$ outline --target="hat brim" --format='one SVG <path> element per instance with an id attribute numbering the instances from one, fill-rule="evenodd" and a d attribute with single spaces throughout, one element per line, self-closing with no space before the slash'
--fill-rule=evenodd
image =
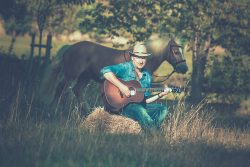
<path id="1" fill-rule="evenodd" d="M 134 53 L 130 51 L 129 52 L 130 56 L 134 56 L 143 57 L 147 57 L 153 55 L 150 53 Z"/>

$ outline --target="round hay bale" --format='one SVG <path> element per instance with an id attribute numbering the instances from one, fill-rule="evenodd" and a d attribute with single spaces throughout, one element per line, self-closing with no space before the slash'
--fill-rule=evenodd
<path id="1" fill-rule="evenodd" d="M 135 121 L 129 118 L 119 115 L 111 114 L 105 111 L 104 110 L 103 108 L 99 107 L 86 117 L 81 125 L 81 127 L 85 128 L 90 131 L 92 132 L 99 131 L 107 133 L 128 133 L 137 134 L 141 131 L 141 127 L 138 122 Z"/>

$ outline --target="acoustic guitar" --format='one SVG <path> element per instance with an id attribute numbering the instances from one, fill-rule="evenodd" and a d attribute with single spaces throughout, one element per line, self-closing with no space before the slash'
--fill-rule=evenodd
<path id="1" fill-rule="evenodd" d="M 127 81 L 120 80 L 123 84 L 129 87 L 130 92 L 131 96 L 127 97 L 124 95 L 122 93 L 119 89 L 119 88 L 107 80 L 105 80 L 102 87 L 102 95 L 104 103 L 105 109 L 111 112 L 118 114 L 120 113 L 121 109 L 130 103 L 139 103 L 143 101 L 144 99 L 144 92 L 161 92 L 166 91 L 176 93 L 181 93 L 183 89 L 176 87 L 170 87 L 150 88 L 142 88 L 139 82 L 135 80 Z"/>

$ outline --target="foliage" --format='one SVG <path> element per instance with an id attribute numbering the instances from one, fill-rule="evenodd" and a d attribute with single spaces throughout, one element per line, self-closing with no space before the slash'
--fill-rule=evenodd
<path id="1" fill-rule="evenodd" d="M 48 21 L 49 16 L 51 15 L 54 10 L 55 12 L 55 8 L 57 8 L 57 4 L 55 0 L 44 0 L 46 1 L 40 0 L 18 0 L 20 5 L 25 5 L 28 11 L 30 11 L 31 14 L 33 18 L 37 23 L 37 26 L 40 33 L 42 33 L 45 27 L 47 27 Z"/>
<path id="2" fill-rule="evenodd" d="M 87 31 L 91 30 L 103 34 L 107 34 L 117 36 L 121 35 L 125 32 L 132 34 L 135 39 L 141 41 L 149 37 L 155 29 L 153 25 L 154 23 L 152 22 L 159 12 L 159 6 L 153 4 L 158 2 L 148 1 L 137 1 L 139 0 L 133 1 L 132 0 L 126 1 L 118 1 L 112 0 L 107 2 L 107 1 L 99 3 L 93 4 L 90 6 L 84 6 L 80 14 L 83 19 L 81 25 L 82 31 Z"/>
<path id="3" fill-rule="evenodd" d="M 17 1 L 11 0 L 6 3 L 4 2 L 0 2 L 0 15 L 3 19 L 5 21 L 4 26 L 5 29 L 8 35 L 11 35 L 12 39 L 9 48 L 9 54 L 13 54 L 12 53 L 16 39 L 16 36 L 22 35 L 30 31 L 32 17 L 31 17 L 29 12 L 24 4 L 19 4 Z"/>
<path id="4" fill-rule="evenodd" d="M 96 0 L 56 0 L 57 3 L 65 4 L 70 5 L 76 5 L 74 4 L 79 5 L 83 5 L 81 4 L 85 3 L 89 4 L 94 2 Z"/>
<path id="5" fill-rule="evenodd" d="M 31 30 L 31 25 L 32 21 L 36 20 L 38 24 L 39 31 L 46 29 L 51 32 L 55 32 L 60 33 L 65 29 L 71 32 L 76 29 L 79 23 L 76 21 L 74 16 L 77 11 L 75 4 L 89 4 L 95 2 L 92 0 L 44 0 L 10 0 L 6 2 L 0 2 L 0 13 L 1 17 L 5 20 L 5 28 L 8 34 L 13 34 L 13 32 L 18 35 L 23 34 Z M 34 26 L 33 29 L 34 32 Z"/>
<path id="6" fill-rule="evenodd" d="M 210 69 L 207 73 L 206 76 L 206 81 L 204 87 L 206 93 L 210 93 L 214 92 L 219 93 L 223 96 L 227 96 L 230 94 L 241 95 L 241 97 L 244 97 L 244 95 L 248 96 L 250 92 L 250 72 L 249 74 L 250 69 L 249 67 L 250 61 L 249 57 L 243 56 L 239 57 L 227 56 L 225 57 L 211 56 L 208 63 L 207 68 Z"/>
<path id="7" fill-rule="evenodd" d="M 61 6 L 57 8 L 56 12 L 53 12 L 50 16 L 49 20 L 48 21 L 48 25 L 47 29 L 49 32 L 53 32 L 57 34 L 60 34 L 64 32 L 70 33 L 75 31 L 79 29 L 79 26 L 80 22 L 78 17 L 77 19 L 77 14 L 79 10 L 79 8 L 78 6 L 74 6 L 60 5 Z"/>
<path id="8" fill-rule="evenodd" d="M 222 10 L 216 10 L 215 13 L 220 17 L 215 17 L 215 22 L 213 26 L 217 28 L 217 33 L 212 34 L 213 36 L 214 43 L 228 49 L 232 54 L 234 56 L 247 55 L 249 56 L 250 49 L 248 45 L 250 38 L 250 28 L 249 30 L 250 24 L 249 20 L 250 18 L 250 9 L 249 0 L 240 0 L 238 1 L 234 0 L 229 2 L 228 1 L 224 1 L 224 3 L 217 8 Z"/>
<path id="9" fill-rule="evenodd" d="M 86 6 L 88 5 L 83 6 L 83 11 L 81 11 L 82 23 L 81 25 L 82 29 L 86 31 L 93 30 L 97 32 L 106 34 L 109 33 L 115 35 L 122 35 L 123 32 L 119 30 L 125 30 L 135 36 L 135 40 L 145 40 L 154 32 L 165 34 L 173 34 L 178 35 L 186 39 L 191 45 L 195 35 L 197 32 L 202 41 L 201 44 L 205 42 L 208 38 L 208 35 L 211 35 L 212 41 L 215 45 L 221 44 L 224 48 L 239 48 L 238 44 L 230 40 L 237 38 L 242 43 L 246 44 L 246 39 L 249 39 L 249 19 L 249 5 L 247 5 L 246 0 L 238 1 L 227 1 L 223 0 L 219 1 L 215 0 L 209 1 L 204 1 L 190 0 L 186 1 L 182 0 L 176 1 L 166 1 L 162 0 L 158 1 L 146 0 L 143 1 L 139 0 L 132 0 L 124 1 L 111 0 L 107 1 L 102 1 Z M 244 44 L 241 49 L 247 49 Z M 234 47 L 236 44 L 238 47 Z"/>
<path id="10" fill-rule="evenodd" d="M 172 31 L 186 39 L 188 42 L 189 46 L 193 53 L 193 67 L 191 85 L 191 96 L 193 101 L 196 102 L 202 99 L 202 86 L 205 82 L 204 75 L 205 77 L 205 67 L 210 48 L 216 45 L 220 45 L 229 50 L 235 56 L 243 54 L 248 54 L 249 50 L 246 46 L 247 42 L 250 38 L 249 23 L 249 6 L 245 0 L 239 1 L 229 1 L 223 0 L 219 1 L 215 0 L 209 1 L 187 0 L 189 1 L 179 0 L 181 1 L 172 1 L 169 4 L 169 18 L 166 18 L 167 21 L 160 27 L 165 31 Z"/>
<path id="11" fill-rule="evenodd" d="M 0 11 L 1 11 L 0 14 L 4 20 L 5 22 L 4 27 L 8 35 L 9 34 L 14 35 L 16 36 L 21 35 L 29 31 L 31 26 L 31 17 L 29 14 L 25 5 L 21 5 L 19 4 L 15 1 L 12 0 L 0 5 L 2 9 Z"/>

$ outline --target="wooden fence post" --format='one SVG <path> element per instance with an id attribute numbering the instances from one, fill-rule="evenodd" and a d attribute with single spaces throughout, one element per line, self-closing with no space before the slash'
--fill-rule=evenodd
<path id="1" fill-rule="evenodd" d="M 35 35 L 33 32 L 31 35 L 32 40 L 31 38 L 31 47 L 30 56 L 30 60 L 33 60 L 34 54 L 35 40 Z"/>
<path id="2" fill-rule="evenodd" d="M 50 56 L 52 45 L 52 36 L 53 35 L 49 34 L 47 36 L 46 48 L 45 61 L 46 64 L 49 62 Z"/>
<path id="3" fill-rule="evenodd" d="M 30 60 L 30 66 L 32 66 L 34 59 L 34 53 L 35 47 L 38 47 L 39 48 L 38 63 L 40 64 L 44 64 L 42 63 L 47 64 L 49 62 L 50 58 L 51 51 L 52 45 L 52 35 L 50 34 L 47 35 L 47 39 L 46 44 L 38 43 L 40 44 L 35 44 L 35 35 L 33 32 L 31 35 L 32 40 L 31 38 L 31 43 Z M 41 49 L 43 48 L 47 49 L 46 50 L 44 59 L 41 58 Z M 45 60 L 41 62 L 40 62 L 41 60 Z"/>
<path id="4" fill-rule="evenodd" d="M 35 41 L 35 33 L 32 33 L 31 36 L 31 43 L 30 58 L 29 63 L 28 76 L 30 75 L 33 67 L 34 55 Z"/>

